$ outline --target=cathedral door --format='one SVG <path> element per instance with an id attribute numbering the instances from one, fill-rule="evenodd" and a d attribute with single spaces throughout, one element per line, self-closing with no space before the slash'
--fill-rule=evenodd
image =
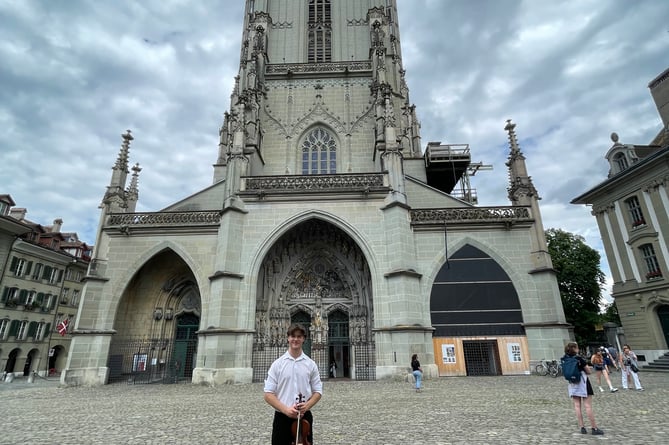
<path id="1" fill-rule="evenodd" d="M 340 310 L 336 310 L 328 316 L 329 373 L 330 377 L 343 377 L 350 378 L 349 333 L 349 316 Z M 334 372 L 331 369 L 333 364 L 335 365 Z"/>
<path id="2" fill-rule="evenodd" d="M 195 365 L 197 346 L 197 335 L 196 333 L 199 329 L 199 325 L 200 321 L 199 317 L 193 314 L 182 314 L 177 317 L 177 323 L 174 344 L 174 350 L 172 358 L 174 368 L 177 379 L 187 378 L 191 380 L 193 369 Z"/>

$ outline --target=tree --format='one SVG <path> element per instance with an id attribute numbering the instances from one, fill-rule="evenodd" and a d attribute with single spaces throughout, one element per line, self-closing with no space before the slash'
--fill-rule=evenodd
<path id="1" fill-rule="evenodd" d="M 613 301 L 612 303 L 608 304 L 605 309 L 601 316 L 603 322 L 612 322 L 620 326 L 622 325 L 618 311 L 617 307 Z"/>
<path id="2" fill-rule="evenodd" d="M 597 251 L 585 244 L 583 237 L 557 229 L 547 229 L 546 234 L 548 248 L 556 274 L 559 288 L 567 322 L 573 325 L 577 343 L 586 344 L 597 339 L 595 325 L 601 320 L 600 313 L 601 292 L 605 284 L 605 276 L 600 267 L 600 256 Z"/>

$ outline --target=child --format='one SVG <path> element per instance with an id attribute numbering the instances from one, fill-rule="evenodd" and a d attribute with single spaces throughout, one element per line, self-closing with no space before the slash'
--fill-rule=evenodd
<path id="1" fill-rule="evenodd" d="M 587 375 L 591 373 L 590 368 L 584 358 L 579 355 L 579 348 L 577 343 L 573 342 L 569 342 L 565 347 L 565 358 L 570 357 L 575 357 L 578 361 L 578 368 L 581 373 L 581 380 L 577 383 L 568 383 L 568 392 L 573 401 L 574 407 L 581 433 L 587 434 L 582 415 L 582 406 L 584 405 L 587 416 L 590 422 L 592 435 L 604 435 L 603 431 L 597 427 L 592 408 L 592 397 L 594 393 Z"/>

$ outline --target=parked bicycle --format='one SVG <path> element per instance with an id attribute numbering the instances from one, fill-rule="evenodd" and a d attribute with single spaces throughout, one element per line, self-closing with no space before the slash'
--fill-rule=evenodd
<path id="1" fill-rule="evenodd" d="M 562 373 L 562 368 L 561 363 L 556 360 L 549 361 L 545 359 L 542 359 L 539 364 L 536 365 L 535 370 L 536 374 L 544 376 L 549 375 L 553 377 L 556 377 Z"/>

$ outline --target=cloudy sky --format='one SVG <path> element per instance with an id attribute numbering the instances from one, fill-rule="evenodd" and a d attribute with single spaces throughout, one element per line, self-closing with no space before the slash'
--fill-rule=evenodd
<path id="1" fill-rule="evenodd" d="M 28 208 L 27 219 L 49 226 L 56 217 L 64 220 L 63 231 L 77 231 L 83 241 L 94 244 L 100 204 L 126 128 L 133 131 L 130 161 L 141 165 L 139 211 L 156 211 L 211 184 L 217 154 L 218 132 L 238 67 L 244 1 L 122 0 L 111 2 L 74 0 L 0 0 L 0 193 L 10 193 L 18 207 Z M 423 142 L 469 143 L 473 161 L 494 166 L 492 171 L 479 172 L 472 180 L 482 206 L 508 205 L 506 160 L 508 149 L 505 119 L 512 119 L 535 186 L 540 193 L 545 228 L 558 228 L 584 236 L 588 244 L 601 251 L 603 271 L 609 273 L 595 221 L 587 207 L 570 205 L 569 201 L 603 180 L 609 169 L 603 156 L 611 145 L 610 134 L 615 130 L 623 143 L 648 144 L 662 126 L 646 85 L 669 66 L 669 2 L 654 0 L 569 0 L 557 2 L 506 0 L 398 0 L 404 65 L 411 96 L 421 122 Z"/>

